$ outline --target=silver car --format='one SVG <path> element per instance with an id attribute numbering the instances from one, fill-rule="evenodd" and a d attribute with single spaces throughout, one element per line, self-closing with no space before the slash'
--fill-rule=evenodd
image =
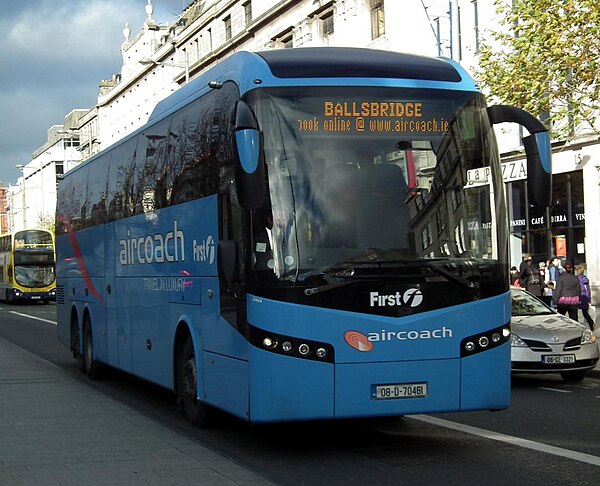
<path id="1" fill-rule="evenodd" d="M 560 373 L 564 381 L 582 381 L 587 370 L 594 368 L 598 362 L 600 354 L 596 338 L 589 328 L 558 313 L 547 306 L 539 299 L 522 289 L 511 288 L 512 339 L 511 344 L 511 368 L 513 372 L 538 373 Z"/>

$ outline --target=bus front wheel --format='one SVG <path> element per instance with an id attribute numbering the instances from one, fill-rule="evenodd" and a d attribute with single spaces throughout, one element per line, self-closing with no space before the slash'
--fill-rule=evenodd
<path id="1" fill-rule="evenodd" d="M 209 428 L 213 426 L 215 421 L 216 410 L 209 405 L 199 400 L 198 399 L 198 372 L 197 361 L 192 340 L 189 336 L 180 350 L 179 354 L 177 376 L 177 392 L 178 404 L 185 412 L 188 419 L 194 426 L 202 428 Z"/>

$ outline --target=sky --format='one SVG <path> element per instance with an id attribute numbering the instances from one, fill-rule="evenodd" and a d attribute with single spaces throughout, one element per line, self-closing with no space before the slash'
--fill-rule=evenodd
<path id="1" fill-rule="evenodd" d="M 141 30 L 146 17 L 145 8 L 147 0 L 1 0 L 0 5 L 0 146 L 0 180 L 4 186 L 15 184 L 20 174 L 15 165 L 30 163 L 32 154 L 47 141 L 47 130 L 53 125 L 60 125 L 71 110 L 78 108 L 89 109 L 96 105 L 99 83 L 119 72 L 122 64 L 120 48 L 124 38 L 122 32 L 125 22 L 129 23 L 133 37 Z M 156 23 L 173 21 L 192 0 L 153 0 Z"/>

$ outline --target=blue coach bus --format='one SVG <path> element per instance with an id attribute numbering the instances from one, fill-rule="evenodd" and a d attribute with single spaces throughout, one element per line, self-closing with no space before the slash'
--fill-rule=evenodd
<path id="1" fill-rule="evenodd" d="M 65 175 L 59 186 L 57 221 L 57 291 L 59 339 L 71 349 L 82 370 L 93 378 L 106 366 L 117 368 L 175 391 L 178 404 L 194 425 L 209 426 L 216 408 L 252 422 L 291 421 L 507 408 L 510 401 L 510 322 L 507 219 L 498 150 L 492 128 L 495 123 L 518 122 L 531 133 L 523 139 L 527 154 L 530 203 L 545 206 L 550 198 L 550 146 L 546 128 L 530 114 L 509 106 L 488 107 L 468 74 L 452 61 L 381 51 L 341 48 L 305 48 L 234 54 L 157 104 L 147 124 Z"/>

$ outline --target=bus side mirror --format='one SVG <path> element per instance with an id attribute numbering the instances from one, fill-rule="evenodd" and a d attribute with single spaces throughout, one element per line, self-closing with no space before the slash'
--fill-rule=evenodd
<path id="1" fill-rule="evenodd" d="M 245 209 L 251 210 L 260 208 L 264 204 L 265 194 L 265 172 L 262 147 L 262 137 L 253 111 L 245 102 L 240 100 L 236 107 L 233 147 L 234 145 L 236 191 L 240 205 Z"/>
<path id="2" fill-rule="evenodd" d="M 487 110 L 491 124 L 507 122 L 518 123 L 526 128 L 530 134 L 522 139 L 526 154 L 527 164 L 527 185 L 530 204 L 542 207 L 550 207 L 552 198 L 552 175 L 550 138 L 547 128 L 536 118 L 527 112 L 515 107 L 505 105 L 489 106 Z"/>
<path id="3" fill-rule="evenodd" d="M 219 276 L 224 282 L 227 289 L 233 293 L 235 285 L 239 280 L 239 246 L 237 241 L 229 240 L 221 240 L 218 244 L 218 266 Z"/>

